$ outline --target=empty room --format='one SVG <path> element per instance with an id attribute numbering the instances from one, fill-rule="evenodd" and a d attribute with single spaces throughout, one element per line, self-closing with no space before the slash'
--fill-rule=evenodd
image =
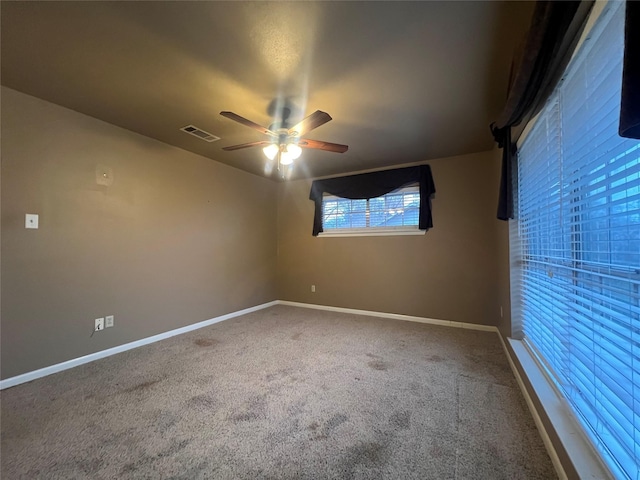
<path id="1" fill-rule="evenodd" d="M 11 479 L 640 479 L 640 1 L 313 1 L 274 1 L 10 1 L 0 5 L 1 124 L 0 339 L 0 478 Z"/>

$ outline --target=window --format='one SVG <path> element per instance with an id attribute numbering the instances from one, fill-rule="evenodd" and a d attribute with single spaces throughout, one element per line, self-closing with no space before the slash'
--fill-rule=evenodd
<path id="1" fill-rule="evenodd" d="M 347 199 L 329 195 L 323 196 L 322 204 L 323 224 L 325 234 L 338 233 L 397 233 L 405 232 L 424 233 L 418 230 L 420 201 L 419 187 L 417 185 L 399 189 L 385 195 L 369 199 Z"/>
<path id="2" fill-rule="evenodd" d="M 422 234 L 433 227 L 431 203 L 431 199 L 436 190 L 429 164 L 316 180 L 312 182 L 309 198 L 314 202 L 314 217 L 312 235 L 317 236 L 328 229 L 325 235 L 377 235 Z"/>
<path id="3" fill-rule="evenodd" d="M 620 104 L 623 45 L 624 2 L 611 2 L 594 27 L 519 149 L 518 189 L 515 221 L 511 223 L 512 278 L 514 333 L 520 331 L 525 341 L 544 364 L 610 469 L 619 478 L 640 479 L 640 142 L 619 137 L 617 132 Z"/>

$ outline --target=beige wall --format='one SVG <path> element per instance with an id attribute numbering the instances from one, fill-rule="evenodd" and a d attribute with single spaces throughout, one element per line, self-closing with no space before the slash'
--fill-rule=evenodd
<path id="1" fill-rule="evenodd" d="M 502 334 L 509 335 L 508 225 L 495 219 L 500 153 L 496 151 L 430 161 L 438 191 L 433 202 L 435 227 L 423 236 L 335 238 L 311 237 L 313 204 L 308 198 L 310 182 L 305 180 L 277 184 L 4 87 L 2 93 L 1 368 L 2 379 L 276 299 L 500 326 Z M 91 335 L 94 318 L 115 314 L 116 327 Z M 97 166 L 107 166 L 114 173 L 112 186 L 99 185 L 95 179 Z M 40 214 L 40 229 L 31 231 L 24 228 L 24 213 Z"/>
<path id="2" fill-rule="evenodd" d="M 5 378 L 276 299 L 276 184 L 270 181 L 6 88 L 2 88 L 2 230 L 1 377 Z M 116 326 L 91 336 L 94 318 L 114 314 Z M 96 184 L 96 165 L 111 167 L 114 179 L 111 187 Z M 24 229 L 25 213 L 40 214 L 39 230 Z"/>
<path id="3" fill-rule="evenodd" d="M 508 300 L 508 292 L 497 283 L 504 280 L 504 269 L 506 225 L 496 220 L 497 193 L 499 180 L 500 152 L 494 151 L 430 161 L 437 191 L 433 204 L 434 228 L 422 236 L 334 238 L 312 237 L 313 204 L 309 199 L 310 181 L 303 180 L 280 184 L 278 192 L 278 294 L 280 299 L 300 302 L 419 316 L 463 322 L 498 325 L 500 321 L 500 304 Z M 311 293 L 311 284 L 316 284 L 316 293 Z M 503 306 L 506 315 L 508 305 Z"/>

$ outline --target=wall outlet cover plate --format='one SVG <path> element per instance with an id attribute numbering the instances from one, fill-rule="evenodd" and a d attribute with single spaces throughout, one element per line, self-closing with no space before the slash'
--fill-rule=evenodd
<path id="1" fill-rule="evenodd" d="M 25 217 L 25 228 L 30 229 L 38 229 L 39 223 L 39 215 L 35 214 L 26 214 Z"/>
<path id="2" fill-rule="evenodd" d="M 104 318 L 103 317 L 95 319 L 95 331 L 99 331 L 104 329 Z"/>

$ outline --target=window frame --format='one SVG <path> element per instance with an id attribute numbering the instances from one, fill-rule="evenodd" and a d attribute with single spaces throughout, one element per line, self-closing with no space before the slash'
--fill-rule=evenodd
<path id="1" fill-rule="evenodd" d="M 420 188 L 418 182 L 410 185 L 406 185 L 381 196 L 368 199 L 359 199 L 366 201 L 366 210 L 364 211 L 367 223 L 369 223 L 371 211 L 369 202 L 375 198 L 382 198 L 400 193 L 410 193 L 418 195 L 418 206 L 415 207 L 416 213 L 416 221 L 415 225 L 372 227 L 367 225 L 362 227 L 336 228 L 327 227 L 324 222 L 325 218 L 324 210 L 326 201 L 330 199 L 345 200 L 352 202 L 359 200 L 348 199 L 325 193 L 322 200 L 323 214 L 323 231 L 318 234 L 319 237 L 351 237 L 374 236 L 392 236 L 415 235 L 425 235 L 427 230 L 419 230 L 419 202 Z"/>

